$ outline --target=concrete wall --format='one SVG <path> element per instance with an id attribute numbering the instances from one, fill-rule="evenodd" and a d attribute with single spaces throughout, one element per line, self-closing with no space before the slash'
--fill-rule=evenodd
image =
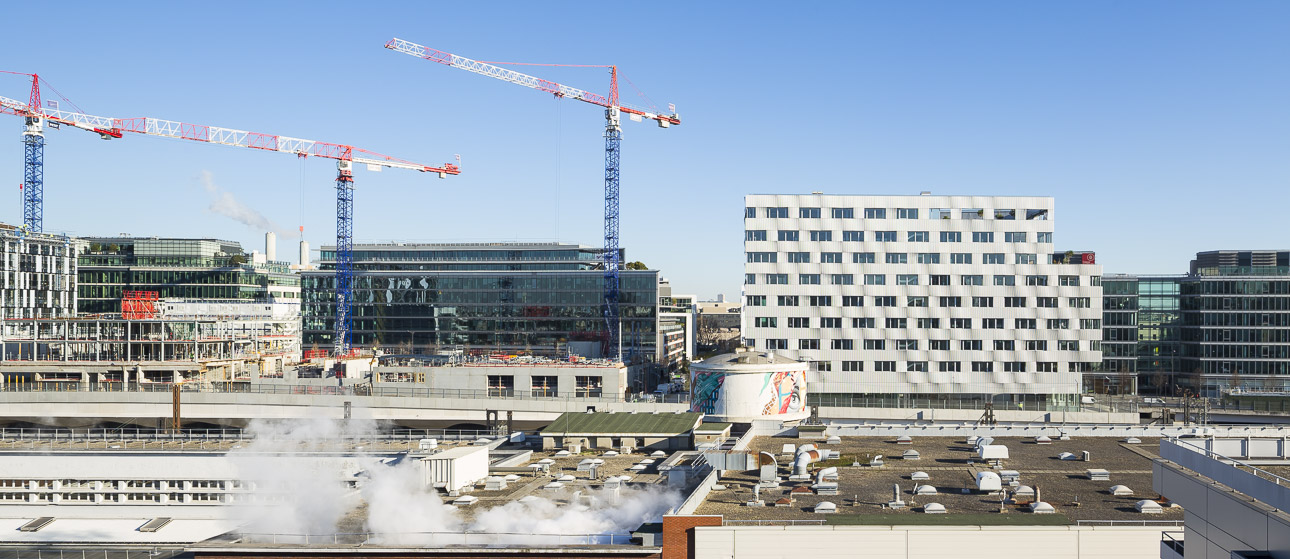
<path id="1" fill-rule="evenodd" d="M 968 409 L 868 408 L 818 407 L 818 416 L 823 419 L 873 419 L 889 421 L 908 421 L 975 422 L 982 417 L 984 411 Z M 1140 421 L 1138 413 L 1092 412 L 1053 412 L 1033 410 L 1020 410 L 996 409 L 994 413 L 997 421 L 1005 423 L 1079 423 L 1138 424 Z"/>
<path id="2" fill-rule="evenodd" d="M 596 367 L 571 365 L 566 367 L 552 366 L 533 367 L 513 366 L 398 367 L 383 366 L 374 368 L 377 378 L 382 374 L 401 374 L 414 378 L 422 378 L 424 382 L 377 382 L 380 387 L 408 387 L 450 390 L 488 390 L 488 377 L 492 375 L 512 376 L 514 390 L 525 395 L 531 394 L 533 377 L 544 376 L 557 376 L 556 395 L 560 397 L 571 397 L 575 395 L 577 376 L 591 376 L 600 379 L 602 396 L 613 398 L 623 398 L 627 384 L 627 367 Z"/>
<path id="3" fill-rule="evenodd" d="M 694 557 L 743 559 L 778 558 L 788 556 L 820 559 L 864 557 L 868 559 L 951 558 L 962 559 L 1119 559 L 1140 559 L 1158 557 L 1162 529 L 1148 527 L 1014 526 L 736 526 L 702 526 L 694 529 Z"/>
<path id="4" fill-rule="evenodd" d="M 915 424 L 893 423 L 877 424 L 833 423 L 827 426 L 826 434 L 842 436 L 888 436 L 899 435 L 922 436 L 963 436 L 1030 437 L 1040 435 L 1052 436 L 1062 432 L 1074 437 L 1167 437 L 1188 435 L 1194 431 L 1195 427 L 1142 425 L 1056 424 L 983 426 L 977 426 L 973 423 L 951 424 Z M 1270 438 L 1290 436 L 1290 425 L 1211 425 L 1205 427 L 1213 436 Z"/>

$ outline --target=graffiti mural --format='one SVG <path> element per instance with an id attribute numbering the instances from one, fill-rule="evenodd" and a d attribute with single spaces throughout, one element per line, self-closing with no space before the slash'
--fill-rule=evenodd
<path id="1" fill-rule="evenodd" d="M 762 415 L 792 414 L 803 410 L 805 405 L 805 372 L 786 372 L 767 373 L 761 392 L 762 400 L 766 402 L 762 410 Z"/>
<path id="2" fill-rule="evenodd" d="M 708 414 L 716 414 L 718 401 L 721 397 L 721 389 L 725 379 L 725 374 L 717 372 L 697 372 L 693 376 L 691 384 L 691 406 L 690 411 Z"/>

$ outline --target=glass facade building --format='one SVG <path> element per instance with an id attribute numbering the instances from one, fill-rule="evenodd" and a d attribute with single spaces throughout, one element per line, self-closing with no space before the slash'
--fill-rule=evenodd
<path id="1" fill-rule="evenodd" d="M 160 298 L 181 298 L 193 300 L 232 300 L 257 301 L 269 299 L 299 299 L 299 278 L 285 262 L 257 262 L 245 253 L 239 243 L 212 239 L 187 239 L 108 237 L 104 238 L 83 238 L 78 240 L 78 310 L 82 313 L 114 313 L 120 311 L 123 291 L 156 291 Z"/>
<path id="2" fill-rule="evenodd" d="M 362 348 L 381 347 L 391 353 L 431 352 L 446 349 L 524 351 L 552 355 L 571 353 L 587 356 L 608 355 L 603 314 L 603 274 L 599 267 L 599 249 L 574 245 L 489 243 L 485 244 L 395 244 L 355 245 L 354 255 L 353 345 Z M 623 357 L 653 361 L 657 345 L 658 317 L 658 272 L 653 270 L 622 270 L 621 275 L 621 304 Z M 304 272 L 302 281 L 304 347 L 329 349 L 332 345 L 335 310 L 334 272 L 335 247 L 323 246 L 319 270 Z"/>
<path id="3" fill-rule="evenodd" d="M 1103 277 L 1103 369 L 1105 376 L 1085 380 L 1085 391 L 1099 393 L 1134 393 L 1139 391 L 1172 394 L 1183 355 L 1181 292 L 1186 276 L 1138 276 L 1117 275 Z"/>

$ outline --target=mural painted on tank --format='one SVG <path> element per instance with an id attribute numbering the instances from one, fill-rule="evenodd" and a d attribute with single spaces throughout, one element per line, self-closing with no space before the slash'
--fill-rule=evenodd
<path id="1" fill-rule="evenodd" d="M 725 379 L 725 374 L 717 372 L 695 372 L 691 382 L 691 406 L 690 411 L 708 414 L 716 414 L 718 408 L 717 404 L 722 394 L 721 388 Z M 722 407 L 724 412 L 724 401 Z"/>
<path id="2" fill-rule="evenodd" d="M 766 379 L 761 392 L 763 398 L 766 403 L 761 415 L 793 414 L 803 410 L 805 403 L 805 373 L 801 371 L 795 372 L 784 371 L 766 375 Z"/>

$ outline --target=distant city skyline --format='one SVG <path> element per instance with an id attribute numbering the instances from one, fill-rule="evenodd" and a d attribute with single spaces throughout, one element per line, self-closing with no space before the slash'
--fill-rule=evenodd
<path id="1" fill-rule="evenodd" d="M 411 171 L 356 171 L 355 241 L 557 241 L 596 246 L 602 244 L 603 118 L 598 109 L 388 51 L 381 46 L 395 36 L 479 60 L 620 65 L 623 102 L 676 106 L 684 124 L 668 129 L 624 121 L 622 245 L 628 256 L 660 270 L 678 293 L 738 299 L 743 266 L 741 200 L 749 193 L 905 194 L 1054 196 L 1060 219 L 1056 248 L 1095 251 L 1106 273 L 1181 274 L 1199 250 L 1287 248 L 1277 208 L 1290 203 L 1290 105 L 1283 100 L 1290 87 L 1290 5 L 1271 2 L 1215 3 L 1158 1 L 1131 3 L 826 3 L 797 6 L 763 3 L 641 6 L 611 23 L 591 9 L 528 4 L 439 6 L 406 4 L 347 19 L 344 4 L 222 6 L 76 3 L 65 6 L 82 20 L 127 22 L 125 33 L 9 33 L 0 38 L 7 57 L 0 70 L 38 73 L 54 87 L 43 98 L 111 117 L 152 117 L 342 143 L 434 166 L 462 157 L 462 175 L 441 180 Z M 47 132 L 45 230 L 83 236 L 221 237 L 258 250 L 269 229 L 279 234 L 279 255 L 292 255 L 298 226 L 314 248 L 334 243 L 334 162 L 137 136 L 104 142 L 92 134 L 67 129 Z M 13 190 L 0 221 L 21 224 L 22 122 L 9 114 L 0 117 L 0 174 Z M 604 69 L 524 67 L 525 72 L 602 94 L 609 88 Z M 25 100 L 30 85 L 20 76 L 0 74 L 0 95 Z"/>

